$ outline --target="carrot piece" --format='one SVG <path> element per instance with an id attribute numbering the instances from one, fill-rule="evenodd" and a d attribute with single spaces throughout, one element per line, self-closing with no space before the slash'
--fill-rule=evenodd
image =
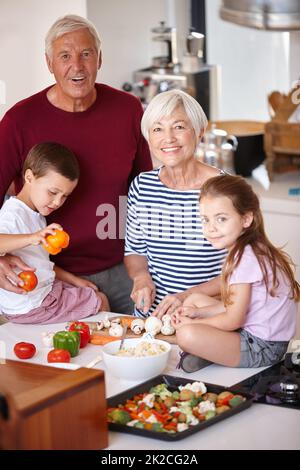
<path id="1" fill-rule="evenodd" d="M 92 334 L 90 337 L 90 343 L 96 345 L 104 345 L 108 343 L 114 341 L 119 340 L 122 338 L 106 335 Z"/>
<path id="2" fill-rule="evenodd" d="M 136 319 L 136 317 L 132 317 L 134 316 L 130 317 L 120 317 L 121 321 L 121 325 L 124 326 L 122 327 L 127 326 L 129 329 L 131 326 L 132 321 Z"/>

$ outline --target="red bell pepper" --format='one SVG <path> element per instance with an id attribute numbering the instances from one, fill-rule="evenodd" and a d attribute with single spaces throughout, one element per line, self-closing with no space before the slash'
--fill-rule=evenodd
<path id="1" fill-rule="evenodd" d="M 88 325 L 83 322 L 74 322 L 70 325 L 69 330 L 70 331 L 77 331 L 80 335 L 80 348 L 84 348 L 88 343 L 90 339 L 90 330 Z"/>

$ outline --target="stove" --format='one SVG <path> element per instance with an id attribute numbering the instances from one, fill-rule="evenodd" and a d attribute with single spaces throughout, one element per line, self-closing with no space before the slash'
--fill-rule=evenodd
<path id="1" fill-rule="evenodd" d="M 254 402 L 277 406 L 293 408 L 294 409 L 300 410 L 300 364 L 292 361 L 292 354 L 287 354 L 285 360 L 278 363 L 250 377 L 239 383 L 234 385 L 234 389 L 241 389 L 241 394 L 243 391 L 252 394 Z"/>

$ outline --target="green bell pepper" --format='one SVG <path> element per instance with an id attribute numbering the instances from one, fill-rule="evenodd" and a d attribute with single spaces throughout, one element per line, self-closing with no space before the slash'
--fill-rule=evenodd
<path id="1" fill-rule="evenodd" d="M 64 349 L 69 351 L 71 356 L 71 357 L 75 357 L 78 353 L 79 352 L 80 340 L 80 333 L 77 331 L 58 331 L 53 337 L 53 344 L 54 348 L 59 349 Z"/>

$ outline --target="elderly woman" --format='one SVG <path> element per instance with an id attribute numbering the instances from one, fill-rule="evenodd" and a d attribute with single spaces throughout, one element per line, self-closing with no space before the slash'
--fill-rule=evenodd
<path id="1" fill-rule="evenodd" d="M 142 119 L 142 133 L 148 141 L 152 154 L 162 165 L 158 168 L 141 174 L 134 179 L 129 190 L 125 254 L 125 262 L 129 275 L 133 280 L 132 298 L 136 305 L 135 315 L 144 317 L 151 314 L 160 317 L 167 313 L 171 313 L 180 306 L 187 296 L 196 292 L 214 295 L 219 293 L 219 276 L 225 252 L 216 250 L 203 236 L 200 217 L 198 213 L 199 197 L 203 183 L 208 179 L 219 174 L 220 170 L 197 161 L 194 156 L 195 150 L 207 126 L 207 119 L 201 107 L 196 100 L 181 90 L 172 90 L 157 95 L 147 107 Z"/>

